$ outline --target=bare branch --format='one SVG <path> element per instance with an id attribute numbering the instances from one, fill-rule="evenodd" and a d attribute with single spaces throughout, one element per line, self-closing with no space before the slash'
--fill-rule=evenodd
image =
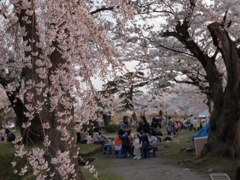
<path id="1" fill-rule="evenodd" d="M 104 11 L 113 11 L 114 8 L 112 7 L 108 7 L 104 6 L 91 12 L 89 13 L 93 15 L 94 14 Z"/>

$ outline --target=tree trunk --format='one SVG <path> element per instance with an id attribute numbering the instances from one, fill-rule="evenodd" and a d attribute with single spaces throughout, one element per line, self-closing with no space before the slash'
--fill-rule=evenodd
<path id="1" fill-rule="evenodd" d="M 69 152 L 69 155 L 66 157 L 71 160 L 71 164 L 73 164 L 76 175 L 75 179 L 69 172 L 68 179 L 69 179 L 73 178 L 74 179 L 79 180 L 83 180 L 85 179 L 80 169 L 80 167 L 78 163 L 78 159 L 76 157 L 78 156 L 77 151 L 78 153 L 77 147 L 75 142 L 75 138 L 71 141 L 65 141 L 59 140 L 62 136 L 61 132 L 56 128 L 62 124 L 58 122 L 58 117 L 54 115 L 59 111 L 57 110 L 53 112 L 52 117 L 48 117 L 50 118 L 50 124 L 51 128 L 50 129 L 46 131 L 46 133 L 49 137 L 50 142 L 51 140 L 51 144 L 48 150 L 47 159 L 49 163 L 50 168 L 50 172 L 55 174 L 53 178 L 49 178 L 47 179 L 56 180 L 63 179 L 63 177 L 62 177 L 57 169 L 62 164 L 52 164 L 51 162 L 52 158 L 56 158 L 59 156 L 58 151 L 61 153 L 65 152 Z M 74 137 L 74 133 L 73 128 L 75 124 L 72 120 L 71 122 L 66 128 L 66 130 L 70 133 L 70 137 Z M 63 170 L 67 172 L 67 169 Z M 74 113 L 70 114 L 73 115 L 73 114 Z M 70 115 L 69 118 L 71 117 Z"/>
<path id="2" fill-rule="evenodd" d="M 240 152 L 240 135 L 239 137 L 240 129 L 239 121 L 240 113 L 240 60 L 239 55 L 240 53 L 236 46 L 234 42 L 230 39 L 228 34 L 221 24 L 217 23 L 213 23 L 208 26 L 208 28 L 211 34 L 214 44 L 218 49 L 221 53 L 226 67 L 227 73 L 227 85 L 225 89 L 222 86 L 222 77 L 218 70 L 216 66 L 215 61 L 216 56 L 211 57 L 204 53 L 202 49 L 195 43 L 188 30 L 190 26 L 188 16 L 183 22 L 179 22 L 176 26 L 176 31 L 166 31 L 163 35 L 163 37 L 174 37 L 178 39 L 199 61 L 202 65 L 207 74 L 206 78 L 209 83 L 210 90 L 213 96 L 214 108 L 211 114 L 210 125 L 210 131 L 207 145 L 204 150 L 204 154 L 210 152 L 214 152 L 214 153 L 232 157 L 239 156 Z"/>
<path id="3" fill-rule="evenodd" d="M 104 125 L 107 126 L 110 124 L 111 120 L 111 115 L 107 114 L 103 114 L 102 116 L 104 121 Z"/>
<path id="4" fill-rule="evenodd" d="M 137 116 L 135 112 L 136 111 L 133 111 L 132 116 L 132 118 L 134 122 L 134 125 L 136 122 L 136 125 L 138 121 Z"/>
<path id="5" fill-rule="evenodd" d="M 240 117 L 240 63 L 239 65 L 240 59 L 238 54 L 238 50 L 236 46 L 229 37 L 228 33 L 225 30 L 220 24 L 216 23 L 211 23 L 208 27 L 213 39 L 215 45 L 220 51 L 224 60 L 226 66 L 227 72 L 227 85 L 223 97 L 219 96 L 214 97 L 214 109 L 210 121 L 210 131 L 207 145 L 204 151 L 205 154 L 210 151 L 216 154 L 224 155 L 230 157 L 236 157 L 240 155 L 240 125 L 239 121 Z"/>
<path id="6" fill-rule="evenodd" d="M 213 111 L 214 107 L 213 97 L 212 93 L 205 93 L 207 97 L 207 105 L 209 109 L 210 115 Z"/>
<path id="7" fill-rule="evenodd" d="M 34 143 L 39 142 L 43 142 L 44 136 L 43 138 L 43 133 L 40 121 L 36 115 L 32 121 L 32 125 L 34 125 L 30 127 L 30 130 L 28 134 L 27 135 L 24 131 L 24 127 L 23 129 L 22 126 L 23 123 L 28 121 L 27 117 L 23 113 L 27 111 L 25 106 L 23 103 L 17 96 L 19 92 L 20 87 L 17 87 L 16 91 L 9 93 L 11 92 L 6 92 L 8 98 L 15 113 L 17 117 L 18 124 L 20 125 L 20 132 L 23 139 L 24 144 L 28 143 L 26 142 Z M 0 82 L 3 87 L 5 87 L 11 82 L 5 81 L 7 80 L 0 79 Z"/>
<path id="8" fill-rule="evenodd" d="M 48 177 L 48 179 L 57 180 L 65 178 L 70 179 L 83 180 L 84 178 L 79 166 L 77 158 L 78 154 L 74 134 L 73 126 L 75 125 L 72 99 L 70 95 L 70 87 L 64 82 L 64 78 L 69 80 L 69 63 L 62 57 L 61 48 L 56 40 L 52 45 L 55 49 L 50 56 L 50 60 L 54 65 L 49 69 L 43 66 L 46 70 L 46 78 L 40 77 L 36 71 L 38 68 L 35 63 L 39 59 L 45 62 L 47 60 L 40 56 L 42 54 L 41 49 L 36 46 L 36 42 L 41 42 L 37 33 L 36 27 L 37 23 L 34 9 L 32 15 L 27 15 L 26 10 L 21 7 L 21 1 L 15 6 L 19 20 L 20 26 L 25 29 L 26 35 L 23 39 L 31 49 L 31 51 L 25 51 L 25 57 L 29 57 L 31 58 L 30 62 L 33 67 L 25 66 L 22 71 L 22 76 L 24 79 L 26 92 L 24 94 L 24 107 L 19 100 L 20 105 L 17 110 L 23 113 L 29 112 L 31 108 L 27 109 L 27 105 L 32 105 L 34 108 L 34 118 L 31 122 L 31 126 L 25 130 L 27 130 L 26 134 L 29 135 L 29 132 L 36 135 L 43 134 L 51 141 L 50 145 L 47 149 L 46 156 L 47 161 L 50 168 L 50 172 L 55 174 L 52 178 Z M 51 128 L 47 130 L 43 130 L 42 124 L 47 122 Z M 38 91 L 36 85 L 38 83 L 44 83 L 44 87 Z M 29 17 L 32 23 L 27 23 L 23 20 L 25 16 Z M 37 108 L 38 102 L 42 103 L 40 112 L 37 112 Z M 47 97 L 43 95 L 45 89 L 48 89 Z M 28 94 L 33 94 L 32 98 L 27 98 Z M 59 167 L 64 165 L 65 169 L 60 170 Z M 59 78 L 57 83 L 53 81 Z M 31 141 L 31 137 L 25 142 Z M 52 102 L 56 106 L 53 108 Z M 56 158 L 56 163 L 52 160 Z M 59 72 L 62 73 L 60 78 Z M 64 161 L 59 163 L 58 160 Z M 37 53 L 37 55 L 32 55 Z M 24 120 L 25 114 L 23 118 Z"/>
<path id="9" fill-rule="evenodd" d="M 23 139 L 23 143 L 25 144 L 30 143 L 30 144 L 38 142 L 43 142 L 44 138 L 41 124 L 39 119 L 36 115 L 32 121 L 32 127 L 31 125 L 30 130 L 27 134 L 22 126 L 23 123 L 28 121 L 27 117 L 23 113 L 27 111 L 25 106 L 19 98 L 16 98 L 15 93 L 18 93 L 16 92 L 12 93 L 14 94 L 8 93 L 7 94 L 8 98 L 17 117 L 17 121 L 19 122 L 20 128 L 20 132 Z"/>
<path id="10" fill-rule="evenodd" d="M 74 136 L 74 132 L 73 128 L 75 124 L 74 118 L 70 122 L 70 123 L 65 125 L 64 123 L 59 121 L 60 119 L 66 121 L 74 117 L 73 101 L 70 95 L 70 89 L 64 86 L 64 82 L 59 81 L 58 86 L 50 80 L 49 83 L 49 88 L 52 90 L 49 94 L 49 99 L 54 98 L 59 98 L 58 93 L 62 94 L 54 111 L 49 115 L 48 119 L 50 123 L 50 129 L 46 133 L 51 141 L 51 146 L 49 149 L 47 156 L 52 173 L 55 173 L 53 180 L 58 180 L 63 178 L 57 169 L 63 164 L 52 164 L 51 161 L 52 158 L 57 158 L 59 155 L 57 151 L 61 152 L 69 152 L 68 158 L 74 166 L 74 170 L 76 174 L 75 178 L 72 173 L 68 173 L 68 179 L 84 180 L 85 179 L 82 173 L 78 164 L 78 160 L 76 157 L 78 156 L 76 142 Z M 58 42 L 54 41 L 53 45 L 55 48 L 50 58 L 52 62 L 55 62 L 55 66 L 50 69 L 49 77 L 54 76 L 58 76 L 58 71 L 66 72 L 62 74 L 63 78 L 69 79 L 70 75 L 68 67 L 68 63 L 66 59 L 62 58 L 62 55 L 59 50 L 60 49 Z M 69 140 L 60 140 L 63 136 L 62 132 L 58 129 L 56 129 L 60 127 L 64 128 L 70 135 Z M 64 110 L 66 112 L 65 115 L 61 116 L 58 114 Z M 72 103 L 70 107 L 68 103 Z"/>

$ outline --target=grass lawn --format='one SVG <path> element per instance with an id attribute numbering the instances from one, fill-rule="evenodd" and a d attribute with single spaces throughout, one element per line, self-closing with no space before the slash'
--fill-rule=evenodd
<path id="1" fill-rule="evenodd" d="M 102 131 L 104 133 L 102 134 L 108 137 L 115 137 L 118 132 L 111 132 L 111 133 L 106 131 L 104 128 Z M 132 133 L 135 133 L 137 128 L 138 127 L 132 127 Z"/>
<path id="2" fill-rule="evenodd" d="M 197 156 L 192 152 L 182 152 L 181 149 L 183 146 L 187 147 L 191 147 L 190 138 L 191 134 L 196 132 L 189 132 L 189 130 L 184 130 L 182 134 L 181 132 L 178 137 L 173 139 L 179 141 L 165 142 L 160 143 L 158 152 L 160 158 L 163 157 L 169 162 L 173 164 L 176 164 L 185 168 L 189 168 L 193 171 L 197 173 L 201 173 L 206 174 L 209 168 L 213 169 L 213 173 L 227 173 L 233 180 L 235 175 L 237 164 L 239 163 L 239 159 L 232 159 L 224 157 L 214 156 L 210 155 L 202 157 Z M 113 159 L 109 156 L 104 155 L 100 152 L 101 146 L 93 144 L 90 145 L 86 144 L 79 144 L 80 150 L 80 154 L 83 156 L 92 157 L 97 159 L 91 163 L 96 168 L 99 173 L 100 180 L 112 180 L 110 179 L 118 180 L 122 180 L 122 178 L 112 172 L 107 171 L 107 168 L 114 166 Z M 13 143 L 0 143 L 0 180 L 17 180 L 36 179 L 30 175 L 22 177 L 14 175 L 12 165 L 11 167 L 11 162 L 14 158 L 13 154 L 14 154 Z M 93 176 L 87 170 L 82 167 L 82 170 L 87 180 L 94 180 Z M 20 160 L 17 164 L 17 169 L 24 166 L 26 161 Z M 111 133 L 103 132 L 107 136 L 111 136 L 115 137 L 116 133 Z M 136 132 L 135 127 L 132 132 Z"/>
<path id="3" fill-rule="evenodd" d="M 13 169 L 14 170 L 11 164 L 11 163 L 14 158 L 14 151 L 13 144 L 9 142 L 4 142 L 6 143 L 0 143 L 0 180 L 32 180 L 37 178 L 33 176 L 32 176 L 29 174 L 28 174 L 24 176 L 19 176 L 13 173 Z M 80 148 L 80 154 L 84 155 L 99 152 L 99 147 L 101 148 L 99 145 L 91 144 L 80 144 L 78 145 Z M 17 169 L 19 169 L 25 166 L 26 162 L 25 159 L 20 159 L 22 160 L 17 160 L 16 170 Z M 30 149 L 33 147 L 29 146 L 28 149 Z M 40 145 L 39 143 L 38 147 L 44 145 Z M 106 177 L 110 175 L 106 174 Z M 98 167 L 100 166 L 99 164 Z"/>
<path id="4" fill-rule="evenodd" d="M 195 172 L 198 173 L 207 173 L 210 168 L 214 169 L 212 173 L 227 173 L 232 180 L 235 178 L 236 169 L 238 162 L 239 164 L 239 159 L 235 158 L 230 158 L 218 156 L 215 156 L 210 154 L 206 156 L 202 157 L 194 155 L 195 151 L 191 152 L 182 152 L 181 149 L 183 147 L 189 147 L 191 146 L 190 139 L 191 134 L 195 133 L 194 131 L 190 132 L 189 130 L 184 130 L 182 134 L 178 135 L 180 136 L 176 138 L 173 140 L 178 140 L 178 142 L 162 142 L 159 147 L 159 151 L 161 152 L 161 155 L 165 156 L 168 160 L 174 164 L 177 164 L 181 166 L 189 168 Z"/>
<path id="5" fill-rule="evenodd" d="M 92 157 L 97 159 L 90 164 L 94 166 L 97 170 L 99 174 L 99 179 L 102 180 L 123 180 L 123 178 L 118 175 L 115 174 L 111 172 L 107 171 L 107 168 L 112 166 L 113 164 L 113 160 L 112 156 L 106 155 L 105 155 L 100 152 L 101 153 L 94 154 Z M 89 172 L 89 171 L 83 168 L 82 169 L 83 174 L 84 172 L 85 179 L 90 180 L 94 180 L 93 176 Z"/>

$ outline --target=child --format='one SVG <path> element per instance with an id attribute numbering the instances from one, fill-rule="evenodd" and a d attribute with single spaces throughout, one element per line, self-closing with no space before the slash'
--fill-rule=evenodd
<path id="1" fill-rule="evenodd" d="M 119 130 L 118 134 L 116 136 L 114 142 L 115 140 L 115 150 L 118 151 L 122 149 L 122 148 L 126 149 L 127 153 L 128 153 L 128 156 L 129 158 L 132 150 L 130 149 L 132 149 L 131 145 L 127 143 L 126 139 L 128 139 L 128 135 L 126 131 L 126 134 L 123 130 Z"/>
<path id="2" fill-rule="evenodd" d="M 158 141 L 156 136 L 156 132 L 152 129 L 150 131 L 149 139 L 148 137 L 149 144 L 151 148 L 156 148 L 157 146 L 157 141 Z"/>
<path id="3" fill-rule="evenodd" d="M 178 135 L 178 124 L 175 122 L 173 122 L 173 131 L 174 137 L 177 137 Z"/>
<path id="4" fill-rule="evenodd" d="M 132 159 L 139 159 L 137 160 L 141 159 L 141 148 L 145 148 L 144 149 L 149 147 L 149 143 L 147 133 L 146 135 L 147 130 L 146 129 L 142 130 L 142 135 L 139 131 L 138 134 L 138 136 L 140 140 L 139 142 L 140 143 L 135 146 L 134 145 L 134 150 L 133 154 L 136 156 Z"/>

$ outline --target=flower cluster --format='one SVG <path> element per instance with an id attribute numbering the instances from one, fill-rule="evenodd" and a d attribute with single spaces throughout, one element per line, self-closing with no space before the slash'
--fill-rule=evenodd
<path id="1" fill-rule="evenodd" d="M 75 170 L 74 168 L 75 164 L 73 164 L 72 165 L 71 160 L 69 156 L 69 152 L 68 151 L 62 152 L 58 151 L 56 157 L 51 159 L 51 163 L 55 166 L 58 172 L 63 178 L 64 179 L 69 179 L 69 174 L 71 174 L 71 177 L 75 178 L 76 176 Z"/>
<path id="2" fill-rule="evenodd" d="M 21 158 L 26 157 L 28 164 L 19 171 L 19 176 L 24 174 L 28 171 L 29 165 L 33 170 L 33 174 L 39 179 L 45 179 L 51 168 L 52 175 L 52 178 L 57 171 L 64 179 L 78 179 L 76 172 L 80 172 L 77 162 L 77 148 L 75 144 L 72 128 L 79 131 L 82 125 L 82 121 L 88 123 L 90 119 L 96 119 L 95 108 L 96 103 L 95 98 L 101 98 L 101 96 L 96 90 L 92 82 L 92 78 L 106 79 L 108 70 L 110 64 L 115 68 L 121 64 L 113 57 L 117 54 L 117 50 L 111 40 L 108 32 L 99 26 L 108 19 L 98 14 L 93 15 L 92 10 L 99 7 L 93 5 L 86 0 L 81 1 L 53 0 L 44 2 L 39 0 L 32 1 L 26 0 L 11 0 L 4 6 L 2 12 L 8 17 L 3 22 L 10 27 L 10 36 L 5 37 L 0 33 L 1 40 L 0 45 L 0 52 L 1 56 L 0 61 L 1 65 L 10 72 L 15 72 L 4 76 L 13 81 L 6 84 L 6 90 L 9 94 L 16 95 L 16 100 L 23 104 L 24 114 L 24 120 L 22 124 L 24 139 L 17 138 L 14 142 L 15 150 L 16 148 L 15 156 Z M 101 2 L 103 6 L 113 6 L 115 12 L 122 13 L 124 22 L 133 15 L 131 5 L 122 0 L 118 1 L 114 0 L 109 0 Z M 26 150 L 23 144 L 26 141 L 34 143 L 34 138 L 38 138 L 42 140 L 45 149 L 33 148 L 30 152 Z M 79 110 L 79 119 L 73 115 L 73 97 L 77 97 L 81 103 Z M 90 169 L 97 178 L 96 170 L 92 167 Z M 80 122 L 79 126 L 74 126 L 77 121 Z M 51 165 L 45 158 L 51 159 Z M 14 160 L 11 165 L 16 166 L 16 162 Z"/>

